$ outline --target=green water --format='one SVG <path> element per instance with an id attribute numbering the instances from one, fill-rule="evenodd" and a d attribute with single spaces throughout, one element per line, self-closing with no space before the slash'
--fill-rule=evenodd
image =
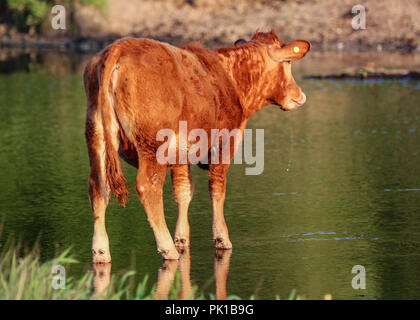
<path id="1" fill-rule="evenodd" d="M 318 299 L 330 292 L 335 299 L 395 299 L 420 298 L 420 123 L 420 83 L 413 81 L 386 81 L 380 82 L 303 80 L 296 78 L 308 97 L 307 103 L 297 111 L 287 113 L 269 105 L 249 122 L 248 128 L 265 130 L 265 166 L 263 174 L 256 176 L 245 176 L 245 165 L 233 165 L 229 171 L 225 211 L 233 247 L 227 282 L 227 292 L 245 298 L 255 293 L 258 298 L 273 299 L 276 294 L 285 299 L 293 289 L 306 298 Z M 41 68 L 31 71 L 0 74 L 0 216 L 3 223 L 2 243 L 10 237 L 20 238 L 29 246 L 39 238 L 43 260 L 53 257 L 57 248 L 73 247 L 72 253 L 81 263 L 70 270 L 70 275 L 79 276 L 92 269 L 90 252 L 93 227 L 87 189 L 89 166 L 84 137 L 85 101 L 80 72 L 55 75 Z M 136 269 L 138 279 L 149 273 L 151 282 L 155 283 L 162 260 L 156 253 L 155 239 L 134 189 L 136 170 L 124 163 L 124 171 L 130 185 L 130 200 L 126 208 L 120 208 L 113 199 L 107 211 L 107 227 L 113 261 L 112 274 L 120 274 L 129 269 Z M 213 272 L 214 251 L 211 239 L 211 206 L 207 191 L 207 173 L 194 167 L 195 195 L 190 207 L 191 241 L 191 282 L 208 293 L 214 293 Z M 165 187 L 165 213 L 170 230 L 174 229 L 177 211 L 168 175 Z M 363 265 L 366 270 L 366 290 L 354 290 L 351 286 L 353 265 Z"/>

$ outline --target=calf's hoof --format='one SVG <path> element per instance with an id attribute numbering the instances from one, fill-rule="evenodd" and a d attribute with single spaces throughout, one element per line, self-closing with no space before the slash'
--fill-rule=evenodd
<path id="1" fill-rule="evenodd" d="M 190 243 L 188 239 L 189 238 L 179 236 L 175 236 L 174 241 L 175 246 L 179 249 L 185 249 L 190 247 Z"/>
<path id="2" fill-rule="evenodd" d="M 95 264 L 104 264 L 109 263 L 111 262 L 111 258 L 109 250 L 99 249 L 92 249 L 92 263 Z"/>
<path id="3" fill-rule="evenodd" d="M 232 244 L 229 239 L 226 239 L 222 237 L 217 237 L 213 240 L 216 249 L 221 249 L 225 250 L 232 249 Z"/>
<path id="4" fill-rule="evenodd" d="M 178 260 L 179 258 L 179 254 L 177 250 L 176 249 L 174 250 L 158 249 L 158 254 L 161 254 L 163 259 L 166 260 Z"/>

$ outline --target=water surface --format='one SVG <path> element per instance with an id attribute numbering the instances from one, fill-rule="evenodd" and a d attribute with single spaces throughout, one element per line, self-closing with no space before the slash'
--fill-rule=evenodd
<path id="1" fill-rule="evenodd" d="M 246 298 L 255 293 L 258 298 L 272 299 L 277 295 L 286 299 L 293 289 L 307 298 L 318 299 L 329 293 L 336 299 L 395 299 L 420 298 L 420 195 L 420 83 L 413 81 L 326 81 L 300 79 L 309 64 L 302 64 L 295 77 L 308 96 L 307 103 L 299 110 L 287 113 L 271 105 L 257 114 L 248 124 L 248 128 L 265 130 L 265 166 L 263 174 L 256 176 L 245 176 L 245 165 L 233 165 L 229 171 L 225 214 L 234 248 L 228 263 L 227 293 Z M 0 217 L 4 222 L 2 243 L 11 235 L 31 245 L 39 235 L 43 260 L 53 257 L 57 248 L 73 247 L 72 253 L 81 263 L 70 270 L 70 274 L 78 276 L 92 269 L 90 250 L 93 225 L 87 190 L 89 164 L 84 138 L 85 100 L 80 69 L 70 72 L 35 66 L 0 75 Z M 106 218 L 113 262 L 112 273 L 118 274 L 130 269 L 136 270 L 138 280 L 148 273 L 152 284 L 156 282 L 162 262 L 157 254 L 153 234 L 134 189 L 136 170 L 124 163 L 123 168 L 130 185 L 130 201 L 124 210 L 112 199 Z M 192 284 L 204 289 L 206 294 L 214 293 L 214 251 L 211 239 L 211 205 L 207 190 L 207 173 L 193 166 L 195 193 L 190 207 L 191 247 L 190 277 Z M 175 226 L 177 209 L 173 198 L 170 180 L 168 175 L 165 187 L 165 209 L 167 222 L 172 231 Z M 366 269 L 366 290 L 354 290 L 351 285 L 353 265 L 363 265 Z"/>

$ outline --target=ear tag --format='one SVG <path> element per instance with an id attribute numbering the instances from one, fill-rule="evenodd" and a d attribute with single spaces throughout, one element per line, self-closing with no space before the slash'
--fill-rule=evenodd
<path id="1" fill-rule="evenodd" d="M 299 47 L 295 46 L 293 49 L 294 52 L 297 53 L 300 51 Z"/>

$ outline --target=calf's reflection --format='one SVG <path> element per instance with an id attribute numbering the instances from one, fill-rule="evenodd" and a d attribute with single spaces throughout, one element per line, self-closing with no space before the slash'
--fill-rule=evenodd
<path id="1" fill-rule="evenodd" d="M 190 277 L 191 263 L 190 248 L 180 250 L 180 256 L 179 260 L 164 260 L 161 266 L 158 270 L 158 276 L 154 299 L 160 300 L 169 298 L 170 290 L 175 278 L 176 272 L 179 269 L 181 281 L 181 287 L 178 296 L 173 298 L 182 299 L 194 299 L 191 281 Z M 230 261 L 232 250 L 216 249 L 214 256 L 214 269 L 215 291 L 215 296 L 217 300 L 224 300 L 228 296 L 226 283 L 229 271 Z M 111 277 L 111 263 L 105 264 L 93 264 L 94 278 L 93 276 L 94 297 L 99 298 L 107 295 Z"/>

